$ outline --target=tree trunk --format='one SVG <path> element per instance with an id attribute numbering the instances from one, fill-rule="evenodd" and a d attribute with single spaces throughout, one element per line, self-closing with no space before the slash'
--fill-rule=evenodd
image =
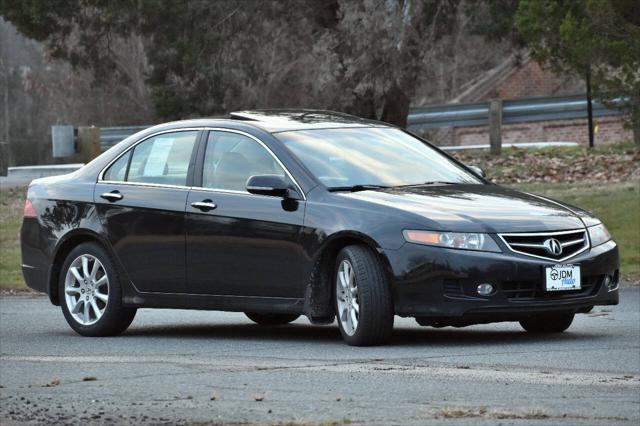
<path id="1" fill-rule="evenodd" d="M 404 128 L 406 128 L 410 104 L 410 97 L 395 83 L 385 94 L 383 100 L 383 108 L 380 120 Z"/>
<path id="2" fill-rule="evenodd" d="M 588 117 L 588 121 L 589 133 L 588 131 L 589 139 L 589 147 L 592 148 L 594 147 L 594 138 L 593 115 L 592 102 L 591 79 L 591 71 L 590 66 L 587 70 L 586 78 L 587 100 Z"/>
<path id="3" fill-rule="evenodd" d="M 354 100 L 350 108 L 348 108 L 346 112 L 363 118 L 372 119 L 377 119 L 375 98 L 374 94 L 373 89 L 367 89 L 363 95 L 356 95 Z"/>

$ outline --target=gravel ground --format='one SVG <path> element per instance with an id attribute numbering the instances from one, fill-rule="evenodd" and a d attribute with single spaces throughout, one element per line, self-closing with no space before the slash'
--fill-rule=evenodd
<path id="1" fill-rule="evenodd" d="M 397 319 L 393 342 L 386 347 L 354 348 L 342 344 L 336 326 L 311 326 L 304 318 L 284 327 L 258 327 L 240 314 L 175 310 L 141 310 L 129 331 L 117 338 L 85 338 L 75 335 L 64 322 L 61 312 L 43 297 L 29 295 L 0 297 L 0 424 L 238 424 L 336 425 L 352 423 L 369 424 L 504 424 L 631 425 L 640 423 L 640 288 L 621 289 L 621 304 L 578 317 L 567 334 L 543 337 L 526 334 L 515 324 L 482 325 L 460 329 L 421 328 L 411 319 Z"/>

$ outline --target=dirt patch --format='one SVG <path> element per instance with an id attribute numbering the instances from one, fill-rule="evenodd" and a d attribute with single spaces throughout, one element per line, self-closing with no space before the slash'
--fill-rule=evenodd
<path id="1" fill-rule="evenodd" d="M 36 297 L 41 296 L 45 296 L 45 294 L 38 292 L 27 287 L 22 288 L 12 289 L 0 289 L 0 296 L 32 296 Z"/>
<path id="2" fill-rule="evenodd" d="M 555 415 L 547 413 L 543 410 L 539 409 L 517 410 L 491 410 L 485 407 L 444 407 L 432 412 L 433 417 L 438 418 L 454 419 L 467 418 L 474 418 L 521 420 L 565 419 L 609 421 L 627 421 L 627 418 L 615 416 L 611 417 L 591 417 L 582 415 L 566 413 Z"/>

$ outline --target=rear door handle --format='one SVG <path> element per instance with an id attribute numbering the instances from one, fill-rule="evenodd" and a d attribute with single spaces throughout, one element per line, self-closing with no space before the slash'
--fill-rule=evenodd
<path id="1" fill-rule="evenodd" d="M 119 201 L 119 200 L 123 199 L 123 196 L 119 191 L 115 190 L 113 191 L 101 194 L 101 198 L 105 199 L 111 202 Z"/>
<path id="2" fill-rule="evenodd" d="M 215 209 L 217 206 L 216 204 L 211 201 L 213 200 L 207 199 L 204 200 L 200 202 L 195 202 L 191 203 L 191 206 L 205 212 Z"/>

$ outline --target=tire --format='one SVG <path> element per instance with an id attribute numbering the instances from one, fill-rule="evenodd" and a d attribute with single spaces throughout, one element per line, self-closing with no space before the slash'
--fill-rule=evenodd
<path id="1" fill-rule="evenodd" d="M 388 280 L 378 257 L 369 247 L 361 245 L 351 245 L 342 249 L 337 256 L 333 276 L 334 300 L 338 325 L 342 337 L 349 345 L 358 346 L 381 345 L 387 343 L 392 333 L 394 318 L 394 312 L 392 296 Z"/>
<path id="2" fill-rule="evenodd" d="M 263 326 L 267 326 L 284 325 L 296 320 L 300 315 L 296 314 L 269 314 L 259 313 L 245 312 L 245 314 L 249 319 L 258 324 Z"/>
<path id="3" fill-rule="evenodd" d="M 531 333 L 561 333 L 568 329 L 572 323 L 575 315 L 572 313 L 560 313 L 562 314 L 557 314 L 534 316 L 523 319 L 519 321 L 521 326 L 527 331 Z"/>
<path id="4" fill-rule="evenodd" d="M 135 317 L 136 309 L 122 307 L 122 289 L 121 282 L 112 258 L 102 246 L 93 242 L 87 242 L 79 245 L 72 250 L 67 257 L 62 268 L 58 286 L 60 304 L 66 320 L 70 327 L 80 335 L 96 337 L 101 336 L 111 336 L 119 334 L 126 330 Z"/>

